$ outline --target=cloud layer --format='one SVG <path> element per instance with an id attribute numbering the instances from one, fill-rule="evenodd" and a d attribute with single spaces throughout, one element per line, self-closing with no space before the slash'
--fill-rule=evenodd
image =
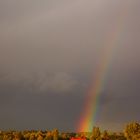
<path id="1" fill-rule="evenodd" d="M 117 29 L 118 40 L 115 44 L 117 47 L 110 61 L 106 75 L 105 83 L 99 104 L 99 111 L 97 123 L 105 129 L 113 129 L 115 124 L 117 130 L 121 129 L 123 124 L 132 120 L 139 120 L 140 116 L 139 111 L 139 101 L 140 65 L 139 61 L 140 57 L 139 39 L 140 33 L 139 7 L 140 3 L 136 0 L 113 1 L 111 0 L 104 1 L 98 0 L 73 0 L 69 1 L 61 0 L 50 0 L 38 2 L 37 0 L 24 1 L 12 0 L 0 1 L 0 87 L 0 107 L 1 111 L 0 122 L 2 129 L 6 129 L 10 128 L 17 129 L 41 129 L 58 127 L 61 130 L 69 130 L 74 131 L 76 123 L 82 113 L 86 95 L 91 85 L 95 80 L 98 68 L 103 59 L 103 51 L 108 47 L 105 45 L 112 41 L 110 33 L 113 29 Z M 122 22 L 118 20 L 124 15 Z"/>

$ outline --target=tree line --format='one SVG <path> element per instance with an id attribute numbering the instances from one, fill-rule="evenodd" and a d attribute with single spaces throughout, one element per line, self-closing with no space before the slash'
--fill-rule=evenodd
<path id="1" fill-rule="evenodd" d="M 138 122 L 134 122 L 126 125 L 123 132 L 117 133 L 118 132 L 113 132 L 113 133 L 106 130 L 105 129 L 102 133 L 99 127 L 93 127 L 92 132 L 88 132 L 74 133 L 66 132 L 68 133 L 61 132 L 61 133 L 57 130 L 59 129 L 55 129 L 51 131 L 37 131 L 33 130 L 29 131 L 28 130 L 22 131 L 0 131 L 0 140 L 70 140 L 74 139 L 89 140 L 140 140 L 140 125 Z"/>

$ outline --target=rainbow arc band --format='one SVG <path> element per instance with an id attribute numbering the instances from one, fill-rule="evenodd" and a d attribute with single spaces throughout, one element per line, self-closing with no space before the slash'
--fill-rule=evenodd
<path id="1" fill-rule="evenodd" d="M 102 92 L 105 87 L 107 80 L 108 73 L 113 60 L 113 57 L 116 50 L 121 42 L 123 30 L 124 30 L 125 24 L 126 19 L 129 12 L 129 6 L 127 5 L 126 7 L 122 7 L 122 10 L 121 10 L 117 19 L 117 21 L 114 27 L 107 33 L 107 37 L 104 42 L 104 52 L 102 56 L 102 59 L 98 68 L 97 69 L 96 78 L 93 79 L 95 79 L 91 85 L 88 92 L 87 91 L 87 96 L 85 102 L 84 109 L 83 107 L 83 112 L 80 117 L 80 122 L 79 120 L 78 125 L 77 132 L 90 132 L 93 126 L 96 122 L 97 118 L 97 113 L 99 109 L 100 97 Z"/>

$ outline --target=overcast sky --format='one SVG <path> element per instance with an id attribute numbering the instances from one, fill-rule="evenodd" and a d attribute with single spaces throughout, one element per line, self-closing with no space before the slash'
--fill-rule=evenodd
<path id="1" fill-rule="evenodd" d="M 110 41 L 105 41 L 109 33 L 112 28 L 117 28 L 119 40 L 115 43 L 116 49 L 112 56 L 105 82 L 105 86 L 101 94 L 99 107 L 98 120 L 98 125 L 104 129 L 121 130 L 128 121 L 140 121 L 140 73 L 140 26 L 139 14 L 140 12 L 140 1 L 136 0 L 88 0 L 19 0 L 1 0 L 0 3 L 0 125 L 1 129 L 48 129 L 57 128 L 63 131 L 74 131 L 81 114 L 87 92 L 92 82 L 96 76 L 96 70 L 103 59 L 102 52 L 107 47 L 103 43 Z M 121 27 L 118 27 L 120 17 L 122 16 Z"/>

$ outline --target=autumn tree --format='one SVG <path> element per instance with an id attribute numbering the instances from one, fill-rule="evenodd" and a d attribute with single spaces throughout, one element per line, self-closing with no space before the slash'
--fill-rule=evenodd
<path id="1" fill-rule="evenodd" d="M 58 129 L 54 129 L 53 132 L 53 140 L 58 140 L 59 136 L 59 132 Z"/>
<path id="2" fill-rule="evenodd" d="M 101 140 L 101 133 L 99 127 L 93 127 L 92 134 L 90 138 L 90 140 Z"/>
<path id="3" fill-rule="evenodd" d="M 102 140 L 109 140 L 109 135 L 107 131 L 105 130 L 102 134 Z"/>
<path id="4" fill-rule="evenodd" d="M 124 134 L 127 139 L 128 140 L 135 140 L 138 135 L 139 137 L 140 133 L 140 124 L 136 122 L 132 123 L 128 123 L 130 124 L 126 125 L 124 132 Z M 137 138 L 137 140 L 138 140 L 138 139 Z"/>

